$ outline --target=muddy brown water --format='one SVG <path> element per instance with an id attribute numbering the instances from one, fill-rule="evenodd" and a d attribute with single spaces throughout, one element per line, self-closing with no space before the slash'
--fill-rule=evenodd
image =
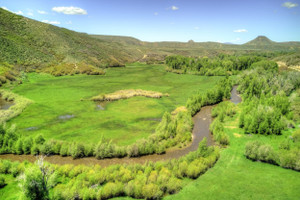
<path id="1" fill-rule="evenodd" d="M 197 150 L 200 141 L 205 137 L 207 138 L 207 144 L 211 146 L 214 144 L 212 135 L 209 130 L 209 126 L 212 121 L 211 112 L 212 106 L 204 106 L 193 118 L 194 125 L 192 133 L 192 143 L 188 146 L 181 149 L 167 150 L 165 154 L 159 155 L 155 154 L 132 158 L 124 157 L 126 158 L 116 158 L 99 160 L 93 157 L 90 157 L 78 159 L 72 159 L 72 157 L 63 157 L 56 155 L 46 157 L 45 160 L 50 163 L 62 165 L 64 164 L 85 165 L 93 165 L 97 164 L 105 167 L 116 164 L 130 164 L 137 163 L 142 164 L 150 161 L 154 162 L 161 161 L 165 161 L 171 159 L 179 158 L 189 153 L 189 152 Z M 0 159 L 6 159 L 14 161 L 19 161 L 21 162 L 26 160 L 30 162 L 36 161 L 37 157 L 32 155 L 22 155 L 6 154 L 4 155 L 0 155 Z M 234 87 L 232 91 L 232 96 L 233 96 L 231 100 L 233 103 L 237 103 L 241 102 L 241 99 L 234 96 L 238 96 L 237 94 L 236 87 Z"/>
<path id="2" fill-rule="evenodd" d="M 233 88 L 231 92 L 231 97 L 230 101 L 234 103 L 235 104 L 237 104 L 241 102 L 242 100 L 240 96 L 237 91 L 237 87 L 239 86 L 236 85 L 234 86 L 233 87 Z"/>
<path id="3" fill-rule="evenodd" d="M 14 105 L 14 103 L 13 102 L 4 100 L 0 95 L 0 110 L 6 110 L 10 108 L 10 107 Z"/>

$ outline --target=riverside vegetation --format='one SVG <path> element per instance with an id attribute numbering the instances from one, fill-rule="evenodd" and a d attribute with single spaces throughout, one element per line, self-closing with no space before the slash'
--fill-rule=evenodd
<path id="1" fill-rule="evenodd" d="M 1 173 L 16 176 L 23 174 L 20 178 L 21 188 L 21 196 L 31 199 L 70 199 L 74 198 L 85 199 L 106 199 L 125 195 L 137 198 L 155 199 L 160 198 L 164 195 L 178 192 L 189 180 L 185 179 L 195 179 L 205 172 L 208 168 L 212 167 L 219 157 L 219 147 L 207 147 L 205 138 L 199 145 L 198 150 L 190 153 L 178 159 L 168 160 L 170 161 L 152 163 L 150 162 L 143 165 L 115 165 L 105 168 L 79 166 L 75 167 L 71 165 L 59 166 L 44 164 L 40 161 L 37 162 L 36 166 L 28 163 L 21 164 L 14 162 L 4 161 L 0 163 L 0 169 Z M 216 88 L 210 90 L 203 94 L 199 93 L 193 96 L 190 101 L 196 100 L 198 103 L 194 105 L 190 105 L 187 109 L 177 109 L 177 115 L 180 115 L 180 110 L 190 114 L 188 116 L 191 120 L 191 108 L 195 111 L 200 110 L 202 106 L 215 104 L 225 99 L 225 94 L 222 89 L 224 87 L 231 87 L 231 82 L 229 78 L 219 80 Z M 157 130 L 161 131 L 162 136 L 169 140 L 176 129 L 175 125 L 172 121 L 170 114 L 165 114 L 162 121 L 158 126 Z M 30 150 L 29 146 L 30 139 L 26 138 L 28 142 L 24 143 L 20 139 L 15 142 L 16 152 Z M 2 129 L 2 134 L 6 140 L 9 135 L 13 134 L 13 129 L 6 130 Z M 34 144 L 42 144 L 46 141 L 41 137 L 37 137 L 30 145 Z M 177 120 L 176 124 L 181 124 L 180 120 Z M 105 153 L 104 148 L 99 153 Z M 34 180 L 34 185 L 30 183 Z"/>
<path id="2" fill-rule="evenodd" d="M 39 167 L 38 163 L 34 165 L 29 163 L 18 164 L 7 161 L 3 161 L 0 169 L 4 172 L 5 181 L 15 174 L 23 173 L 27 178 L 20 179 L 22 188 L 20 195 L 32 194 L 31 198 L 34 199 L 39 194 L 39 198 L 67 199 L 76 197 L 81 199 L 105 199 L 118 196 L 130 196 L 136 198 L 160 198 L 165 194 L 172 194 L 176 193 L 183 187 L 185 188 L 177 195 L 170 197 L 173 199 L 181 199 L 183 194 L 187 197 L 193 197 L 198 190 L 193 190 L 186 194 L 186 190 L 193 188 L 196 183 L 204 184 L 208 177 L 214 178 L 219 181 L 218 170 L 225 169 L 219 167 L 225 164 L 222 160 L 209 172 L 203 175 L 203 178 L 197 179 L 197 181 L 187 185 L 188 181 L 183 177 L 192 178 L 196 178 L 206 170 L 208 166 L 203 165 L 205 163 L 214 163 L 219 153 L 216 154 L 212 157 L 207 157 L 209 151 L 218 147 L 211 147 L 207 148 L 204 140 L 199 146 L 198 153 L 194 152 L 180 159 L 166 162 L 149 163 L 145 165 L 112 166 L 107 168 L 100 168 L 79 166 L 75 167 L 71 165 L 59 166 L 44 164 L 50 173 L 48 175 L 50 180 L 47 184 L 46 190 L 41 186 L 34 189 L 27 184 L 25 180 L 37 180 L 37 177 L 41 177 L 42 172 Z M 233 104 L 229 102 L 223 102 L 212 110 L 212 116 L 215 117 L 214 123 L 211 125 L 215 140 L 217 140 L 215 134 L 220 130 L 234 141 L 233 147 L 229 146 L 224 152 L 221 152 L 221 156 L 226 157 L 231 148 L 235 148 L 236 140 L 241 137 L 236 135 L 236 133 L 231 132 L 231 129 L 226 127 L 228 123 L 235 119 L 239 119 L 241 115 L 235 116 L 239 109 Z M 188 160 L 192 158 L 195 154 L 201 155 L 201 161 L 210 158 L 210 162 L 206 161 L 202 164 L 194 160 L 189 164 Z M 206 191 L 200 199 L 206 199 L 208 194 Z M 289 178 L 291 183 L 297 183 L 295 178 Z M 297 197 L 297 193 L 292 193 L 288 197 Z M 37 183 L 43 183 L 43 179 L 39 178 Z M 250 139 L 244 138 L 244 144 Z M 260 138 L 250 138 L 254 141 Z M 197 100 L 196 96 L 190 99 Z M 266 177 L 268 183 L 271 179 Z M 238 107 L 244 107 L 244 103 Z M 220 144 L 224 145 L 226 144 L 220 141 Z M 265 142 L 270 139 L 264 138 Z M 253 191 L 252 185 L 249 190 Z M 227 192 L 224 196 L 229 197 Z M 206 98 L 197 97 L 202 100 Z M 278 170 L 271 168 L 274 172 Z M 249 177 L 251 180 L 256 177 Z M 217 92 L 214 97 L 218 97 Z M 283 179 L 285 184 L 287 179 Z M 221 184 L 216 184 L 217 188 Z M 257 163 L 253 165 L 262 165 Z M 189 166 L 184 169 L 183 166 Z M 233 170 L 236 171 L 236 165 Z M 185 173 L 180 172 L 183 169 Z M 257 166 L 260 168 L 265 166 Z M 287 173 L 287 177 L 291 176 Z M 163 176 L 167 174 L 171 176 Z M 296 139 L 298 137 L 292 136 Z M 192 171 L 193 165 L 195 167 Z M 177 173 L 175 169 L 179 170 Z M 226 173 L 232 173 L 231 171 Z"/>
<path id="3" fill-rule="evenodd" d="M 1 153 L 30 154 L 36 155 L 40 153 L 46 155 L 57 154 L 63 156 L 71 156 L 74 158 L 78 158 L 88 156 L 94 156 L 99 159 L 117 157 L 122 157 L 126 156 L 133 157 L 155 153 L 159 154 L 164 153 L 167 148 L 182 144 L 187 144 L 187 142 L 191 141 L 192 121 L 192 116 L 201 109 L 201 107 L 218 103 L 230 97 L 230 89 L 232 86 L 232 81 L 227 77 L 226 79 L 220 80 L 216 87 L 203 94 L 199 93 L 195 94 L 192 98 L 188 99 L 187 109 L 179 110 L 174 116 L 167 112 L 164 114 L 161 121 L 156 128 L 155 133 L 149 136 L 147 140 L 142 139 L 131 145 L 125 146 L 119 146 L 111 142 L 106 142 L 101 139 L 97 144 L 89 145 L 77 142 L 68 143 L 60 141 L 52 140 L 45 141 L 42 135 L 39 135 L 35 138 L 27 137 L 25 138 L 16 134 L 13 126 L 7 129 L 8 130 L 3 129 L 3 134 L 1 138 L 2 142 L 1 147 Z"/>
<path id="4" fill-rule="evenodd" d="M 43 156 L 35 163 L 0 160 L 0 199 L 106 199 L 116 197 L 128 199 L 133 198 L 162 199 L 300 199 L 299 148 L 299 119 L 300 113 L 299 74 L 287 70 L 298 69 L 300 42 L 286 42 L 278 43 L 261 36 L 243 45 L 233 45 L 210 42 L 206 43 L 188 42 L 143 42 L 133 38 L 90 35 L 72 31 L 39 22 L 11 13 L 0 8 L 0 84 L 2 97 L 15 103 L 7 111 L 1 112 L 5 123 L 0 126 L 1 153 L 28 154 L 58 154 L 75 158 L 94 156 L 98 158 L 132 156 L 137 156 L 154 153 L 162 153 L 168 148 L 181 148 L 189 144 L 191 139 L 192 117 L 204 106 L 222 102 L 212 109 L 213 122 L 210 127 L 216 146 L 207 147 L 205 138 L 199 145 L 199 149 L 178 159 L 152 163 L 109 166 L 105 168 L 98 166 L 55 165 L 43 162 Z M 141 96 L 111 102 L 99 103 L 103 109 L 97 109 L 98 102 L 86 101 L 100 94 L 110 94 L 116 91 L 131 90 L 156 91 L 163 94 L 169 93 L 170 97 L 148 98 Z M 238 88 L 243 98 L 243 103 L 236 105 L 223 100 L 229 99 L 232 84 L 239 84 Z M 139 61 L 150 63 L 163 63 L 165 56 L 167 67 L 163 65 L 124 64 Z M 281 62 L 284 67 L 278 69 L 277 62 Z M 107 67 L 125 67 L 112 70 Z"/>

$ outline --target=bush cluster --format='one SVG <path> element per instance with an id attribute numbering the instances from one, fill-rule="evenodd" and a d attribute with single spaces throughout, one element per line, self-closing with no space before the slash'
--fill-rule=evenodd
<path id="1" fill-rule="evenodd" d="M 282 167 L 300 171 L 300 139 L 299 141 L 300 135 L 300 130 L 298 130 L 292 135 L 292 139 L 288 138 L 281 142 L 279 146 L 279 150 L 275 151 L 273 147 L 267 144 L 262 144 L 261 142 L 257 141 L 251 141 L 247 143 L 245 149 L 245 153 L 244 153 L 247 158 L 256 161 L 261 161 L 269 163 L 276 165 L 280 165 Z"/>
<path id="2" fill-rule="evenodd" d="M 206 57 L 200 58 L 196 58 L 181 56 L 170 56 L 166 57 L 166 61 L 165 61 L 168 66 L 167 71 L 176 73 L 180 74 L 185 73 L 189 73 L 201 75 L 212 76 L 222 76 L 236 74 L 240 71 L 245 70 L 251 68 L 255 68 L 258 66 L 266 68 L 278 69 L 277 62 L 265 60 L 265 58 L 261 56 L 251 55 L 246 55 L 240 56 L 234 55 L 234 56 L 219 54 L 220 55 L 210 58 Z"/>
<path id="3" fill-rule="evenodd" d="M 214 140 L 218 143 L 222 145 L 229 145 L 230 141 L 229 137 L 224 131 L 224 126 L 222 122 L 220 120 L 218 116 L 211 124 L 210 127 L 210 131 L 212 132 Z"/>
<path id="4" fill-rule="evenodd" d="M 81 62 L 79 63 L 74 64 L 70 63 L 62 63 L 58 65 L 48 67 L 43 70 L 44 72 L 49 73 L 55 76 L 59 76 L 70 75 L 78 74 L 97 75 L 104 75 L 105 73 L 106 72 L 101 69 L 96 67 L 85 63 L 83 62 Z"/>
<path id="5" fill-rule="evenodd" d="M 236 113 L 236 108 L 235 104 L 229 101 L 226 101 L 219 103 L 217 106 L 212 109 L 212 117 L 214 118 L 218 118 L 222 122 L 224 122 L 224 119 L 227 117 L 233 117 Z"/>
<path id="6" fill-rule="evenodd" d="M 145 164 L 123 165 L 114 165 L 104 168 L 99 166 L 67 165 L 60 166 L 54 165 L 48 165 L 47 171 L 51 171 L 55 176 L 51 175 L 48 181 L 49 188 L 52 188 L 49 194 L 44 193 L 40 193 L 39 185 L 34 188 L 27 180 L 36 180 L 35 183 L 41 183 L 41 173 L 37 167 L 29 163 L 25 164 L 14 163 L 4 160 L 0 160 L 0 173 L 11 173 L 15 168 L 20 169 L 18 173 L 24 172 L 26 179 L 23 178 L 21 186 L 27 190 L 22 190 L 27 198 L 28 197 L 40 195 L 40 199 L 47 199 L 42 195 L 49 195 L 49 199 L 107 199 L 122 196 L 127 196 L 135 198 L 154 199 L 159 199 L 165 195 L 177 193 L 183 186 L 185 178 L 193 179 L 198 178 L 201 174 L 205 173 L 208 168 L 212 167 L 219 157 L 219 149 L 216 147 L 207 147 L 205 138 L 199 145 L 198 150 L 190 153 L 180 158 L 167 161 L 153 163 L 149 162 Z M 30 194 L 25 192 L 31 190 Z"/>
<path id="7" fill-rule="evenodd" d="M 219 81 L 216 87 L 210 90 L 209 90 L 205 93 L 204 94 L 200 93 L 197 94 L 188 99 L 187 102 L 186 106 L 193 116 L 194 115 L 200 111 L 201 107 L 205 106 L 210 105 L 216 104 L 226 99 L 229 99 L 231 95 L 232 83 L 231 79 L 227 77 Z"/>

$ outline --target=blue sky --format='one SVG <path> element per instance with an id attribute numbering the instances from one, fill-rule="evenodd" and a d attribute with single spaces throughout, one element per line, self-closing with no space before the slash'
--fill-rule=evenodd
<path id="1" fill-rule="evenodd" d="M 84 32 L 92 34 L 117 35 L 132 36 L 144 41 L 187 41 L 191 39 L 197 42 L 210 41 L 240 43 L 244 43 L 260 35 L 264 35 L 275 41 L 300 41 L 300 0 L 0 0 L 0 7 L 36 20 L 41 21 L 80 32 Z"/>

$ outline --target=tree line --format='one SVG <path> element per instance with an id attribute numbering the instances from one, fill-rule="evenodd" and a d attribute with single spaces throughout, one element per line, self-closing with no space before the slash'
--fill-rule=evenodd
<path id="1" fill-rule="evenodd" d="M 21 163 L 4 160 L 0 160 L 0 174 L 11 174 L 15 177 L 19 177 L 20 188 L 24 199 L 68 199 L 107 199 L 122 196 L 127 196 L 135 198 L 154 199 L 159 199 L 165 195 L 177 193 L 185 184 L 188 179 L 196 179 L 208 169 L 213 166 L 219 157 L 219 147 L 207 147 L 205 138 L 199 145 L 198 150 L 190 153 L 180 158 L 167 161 L 153 163 L 148 161 L 146 164 L 122 165 L 114 165 L 104 168 L 98 165 L 94 166 L 54 165 L 38 162 L 34 164 L 26 162 Z"/>
<path id="2" fill-rule="evenodd" d="M 167 71 L 178 73 L 187 73 L 200 75 L 211 76 L 217 76 L 234 75 L 241 71 L 252 68 L 256 68 L 258 66 L 264 66 L 267 68 L 277 68 L 277 63 L 273 61 L 267 59 L 261 56 L 255 55 L 239 55 L 241 56 L 220 54 L 219 56 L 212 57 L 210 58 L 206 57 L 200 58 L 180 56 L 180 55 L 166 57 L 165 62 L 167 65 Z"/>
<path id="3" fill-rule="evenodd" d="M 275 68 L 266 67 L 263 65 L 250 70 L 245 71 L 238 76 L 238 91 L 242 94 L 243 100 L 242 110 L 239 119 L 239 127 L 243 129 L 246 134 L 280 135 L 288 128 L 295 128 L 297 122 L 298 123 L 299 110 L 293 106 L 298 104 L 294 103 L 299 101 L 300 73 L 295 71 L 280 71 Z M 248 159 L 265 162 L 296 170 L 300 170 L 300 164 L 299 159 L 300 153 L 299 130 L 296 130 L 291 136 L 287 137 L 280 142 L 277 149 L 274 148 L 274 145 L 266 144 L 256 140 L 250 141 L 246 144 L 244 154 Z"/>

